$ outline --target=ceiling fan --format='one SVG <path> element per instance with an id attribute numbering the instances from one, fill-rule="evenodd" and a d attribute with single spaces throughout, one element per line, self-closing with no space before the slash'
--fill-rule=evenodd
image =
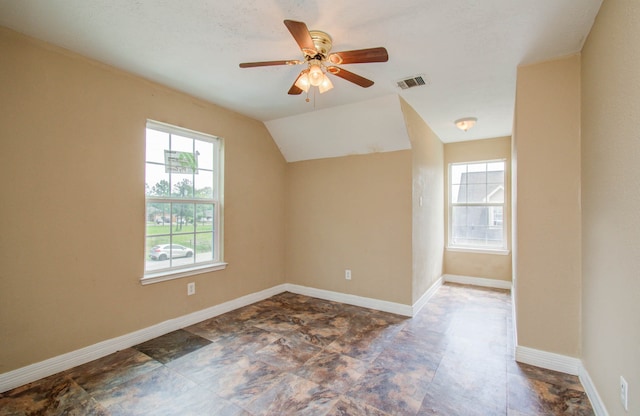
<path id="1" fill-rule="evenodd" d="M 377 62 L 388 62 L 388 51 L 383 47 L 364 49 L 330 53 L 332 46 L 332 39 L 330 35 L 324 32 L 315 30 L 309 31 L 305 23 L 292 20 L 284 20 L 284 23 L 299 46 L 304 56 L 304 60 L 285 60 L 241 63 L 239 68 L 247 68 L 264 66 L 295 65 L 307 64 L 307 68 L 302 70 L 287 93 L 297 95 L 308 91 L 311 86 L 317 86 L 321 94 L 334 87 L 326 73 L 337 76 L 365 88 L 372 86 L 375 82 L 335 65 Z"/>

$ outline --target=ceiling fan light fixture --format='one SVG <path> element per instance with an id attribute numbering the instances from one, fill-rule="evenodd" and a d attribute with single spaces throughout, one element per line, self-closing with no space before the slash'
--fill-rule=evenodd
<path id="1" fill-rule="evenodd" d="M 307 93 L 311 85 L 309 78 L 308 71 L 306 70 L 302 72 L 302 73 L 298 78 L 296 82 L 295 81 L 295 86 Z"/>
<path id="2" fill-rule="evenodd" d="M 318 87 L 321 94 L 332 89 L 333 85 L 331 81 L 327 75 L 323 73 L 323 78 L 321 83 Z"/>
<path id="3" fill-rule="evenodd" d="M 461 130 L 465 131 L 465 132 L 472 128 L 476 124 L 477 120 L 477 118 L 473 117 L 465 117 L 467 118 L 462 118 L 457 120 L 454 122 L 457 127 Z"/>
<path id="4" fill-rule="evenodd" d="M 320 64 L 310 64 L 309 77 L 310 84 L 314 86 L 320 86 L 325 76 L 320 66 Z"/>

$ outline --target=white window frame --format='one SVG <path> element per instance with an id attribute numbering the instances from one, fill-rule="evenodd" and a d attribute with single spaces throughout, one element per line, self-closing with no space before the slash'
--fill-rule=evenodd
<path id="1" fill-rule="evenodd" d="M 505 255 L 509 253 L 507 235 L 507 224 L 505 220 L 508 216 L 506 211 L 507 209 L 507 194 L 506 192 L 508 167 L 506 159 L 497 159 L 457 162 L 449 163 L 448 168 L 448 182 L 447 186 L 448 202 L 448 233 L 447 250 L 457 252 L 470 252 Z M 504 198 L 502 203 L 482 202 L 475 202 L 455 203 L 452 201 L 453 197 L 452 168 L 457 165 L 469 165 L 483 163 L 489 164 L 503 161 L 504 165 L 504 178 L 503 180 Z M 502 209 L 502 247 L 490 247 L 463 245 L 457 245 L 453 243 L 453 208 L 456 206 L 501 207 Z"/>
<path id="2" fill-rule="evenodd" d="M 209 199 L 165 197 L 156 197 L 145 195 L 145 207 L 144 258 L 145 264 L 143 276 L 140 280 L 143 285 L 164 281 L 225 269 L 227 265 L 223 259 L 223 246 L 224 236 L 223 232 L 224 182 L 224 143 L 223 138 L 151 120 L 147 120 L 146 128 L 201 141 L 216 143 L 218 148 L 217 155 L 214 154 L 214 170 L 217 170 L 214 179 L 218 191 L 217 196 Z M 146 264 L 148 260 L 147 233 L 147 215 L 146 208 L 148 202 L 165 203 L 183 203 L 187 204 L 210 203 L 214 205 L 213 220 L 213 260 L 182 266 L 176 266 L 154 270 L 146 271 Z M 148 163 L 145 151 L 145 184 L 146 182 L 146 167 Z M 145 133 L 145 143 L 148 138 Z"/>

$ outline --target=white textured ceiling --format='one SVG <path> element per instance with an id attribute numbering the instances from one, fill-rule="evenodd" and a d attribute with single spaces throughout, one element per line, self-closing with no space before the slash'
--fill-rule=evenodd
<path id="1" fill-rule="evenodd" d="M 516 66 L 579 52 L 603 0 L 354 0 L 335 2 L 315 0 L 271 0 L 251 1 L 229 0 L 1 0 L 0 5 L 0 25 L 52 43 L 266 122 L 272 135 L 288 161 L 408 148 L 408 142 L 399 111 L 398 95 L 402 96 L 422 117 L 444 142 L 511 135 L 515 97 Z M 375 81 L 375 86 L 365 89 L 333 76 L 334 89 L 305 102 L 305 95 L 293 96 L 286 94 L 302 66 L 286 66 L 239 69 L 240 62 L 302 58 L 300 50 L 283 23 L 283 19 L 303 20 L 310 29 L 323 30 L 333 36 L 333 52 L 382 46 L 388 49 L 389 62 L 345 65 L 346 69 Z M 428 86 L 405 90 L 396 87 L 396 80 L 422 73 L 430 80 Z M 453 120 L 468 116 L 478 117 L 477 126 L 465 133 L 456 129 Z"/>

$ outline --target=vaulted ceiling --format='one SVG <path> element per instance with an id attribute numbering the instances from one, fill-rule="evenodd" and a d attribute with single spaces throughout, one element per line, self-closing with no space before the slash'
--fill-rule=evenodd
<path id="1" fill-rule="evenodd" d="M 517 66 L 579 52 L 603 0 L 352 0 L 340 2 L 309 0 L 220 1 L 216 0 L 175 1 L 171 0 L 4 0 L 0 2 L 0 25 L 54 44 L 263 121 L 288 161 L 405 149 L 410 147 L 399 105 L 399 95 L 415 109 L 444 143 L 510 135 L 513 121 Z M 240 69 L 240 62 L 301 59 L 303 54 L 282 21 L 286 18 L 305 22 L 310 29 L 326 31 L 333 39 L 333 52 L 384 46 L 389 54 L 389 62 L 342 65 L 346 69 L 376 82 L 366 89 L 331 75 L 335 88 L 323 94 L 315 93 L 288 96 L 287 92 L 303 66 L 277 66 Z M 422 74 L 428 85 L 404 90 L 397 87 L 397 80 Z M 477 125 L 466 133 L 455 128 L 454 120 L 467 116 L 478 117 Z"/>

